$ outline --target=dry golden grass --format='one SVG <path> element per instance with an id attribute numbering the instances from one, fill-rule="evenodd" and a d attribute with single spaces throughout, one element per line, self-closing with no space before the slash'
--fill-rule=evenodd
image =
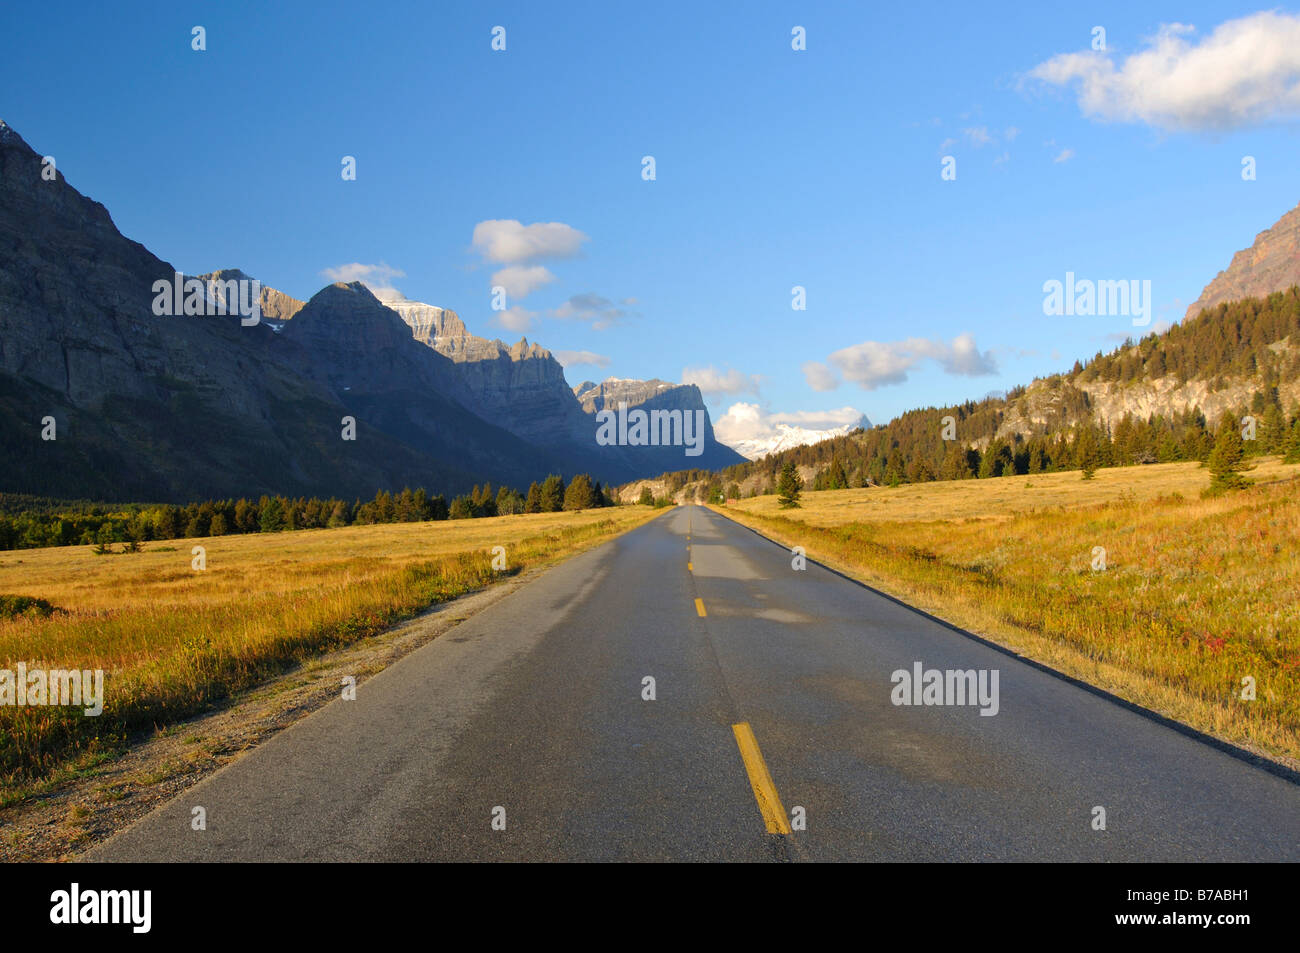
<path id="1" fill-rule="evenodd" d="M 1210 476 L 1195 463 L 1099 470 L 1094 481 L 1082 481 L 1078 472 L 804 494 L 801 508 L 781 511 L 772 496 L 718 508 L 788 545 L 805 545 L 809 555 L 940 617 L 1205 732 L 1300 766 L 1300 468 L 1268 459 L 1249 475 L 1259 482 L 1249 490 L 1208 499 L 1199 497 Z M 1255 679 L 1257 698 L 1242 699 L 1242 678 Z M 1094 547 L 1105 548 L 1106 570 L 1093 570 Z"/>
<path id="2" fill-rule="evenodd" d="M 601 510 L 192 539 L 147 543 L 142 553 L 95 555 L 89 546 L 7 552 L 0 556 L 0 593 L 44 598 L 63 611 L 46 618 L 26 616 L 0 620 L 0 667 L 12 668 L 18 663 L 57 669 L 104 669 L 105 713 L 96 719 L 69 707 L 0 707 L 0 784 L 19 785 L 113 755 L 133 732 L 173 722 L 274 675 L 296 661 L 376 633 L 430 605 L 491 583 L 498 575 L 491 567 L 491 547 L 505 546 L 509 573 L 550 562 L 647 521 L 657 513 L 643 506 Z M 206 548 L 206 571 L 190 568 L 195 545 Z"/>

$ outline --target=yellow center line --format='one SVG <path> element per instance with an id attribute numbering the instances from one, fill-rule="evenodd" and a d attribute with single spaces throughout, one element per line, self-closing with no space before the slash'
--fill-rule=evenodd
<path id="1" fill-rule="evenodd" d="M 693 571 L 693 565 L 692 563 L 688 561 L 688 571 L 694 572 Z"/>
<path id="2" fill-rule="evenodd" d="M 706 617 L 706 611 L 703 602 L 701 598 L 697 598 L 694 600 L 698 616 L 702 617 Z"/>
<path id="3" fill-rule="evenodd" d="M 788 835 L 792 832 L 775 786 L 749 724 L 745 722 L 733 725 L 733 731 L 760 811 L 765 821 L 767 833 Z"/>

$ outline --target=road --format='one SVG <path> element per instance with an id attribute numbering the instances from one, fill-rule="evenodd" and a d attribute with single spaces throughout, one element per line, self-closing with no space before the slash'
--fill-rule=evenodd
<path id="1" fill-rule="evenodd" d="M 560 565 L 360 685 L 354 701 L 336 700 L 200 783 L 86 855 L 100 861 L 440 861 L 444 860 L 745 861 L 1235 861 L 1300 859 L 1300 786 L 981 643 L 814 564 L 795 571 L 790 552 L 703 507 L 685 506 Z M 998 711 L 988 716 L 972 705 L 894 705 L 892 672 L 924 669 L 998 671 Z M 191 830 L 193 807 L 206 810 L 207 830 Z M 1105 809 L 1105 830 L 1095 829 L 1098 806 Z"/>

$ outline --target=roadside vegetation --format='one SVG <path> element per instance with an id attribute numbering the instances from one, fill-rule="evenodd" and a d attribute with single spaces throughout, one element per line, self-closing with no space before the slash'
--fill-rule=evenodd
<path id="1" fill-rule="evenodd" d="M 489 482 L 449 501 L 442 495 L 407 488 L 398 493 L 379 491 L 371 501 L 273 496 L 250 499 L 211 500 L 186 504 L 113 504 L 48 499 L 0 492 L 0 550 L 95 544 L 99 555 L 138 552 L 140 544 L 148 541 L 411 522 L 423 522 L 603 508 L 616 504 L 611 494 L 587 474 L 578 474 L 567 484 L 559 474 L 531 484 L 526 494 L 504 485 L 495 490 Z"/>
<path id="2" fill-rule="evenodd" d="M 1240 460 L 1229 437 L 1210 471 L 1193 463 L 1098 469 L 1091 481 L 1066 473 L 803 493 L 798 511 L 783 511 L 775 495 L 746 499 L 718 509 L 786 545 L 806 546 L 808 555 L 958 626 L 1193 727 L 1300 768 L 1300 467 L 1257 457 L 1251 484 L 1201 495 L 1216 481 L 1238 486 Z"/>
<path id="3" fill-rule="evenodd" d="M 0 707 L 0 807 L 79 769 L 113 757 L 135 735 L 209 709 L 312 656 L 369 637 L 436 604 L 490 584 L 502 577 L 562 559 L 649 520 L 656 514 L 639 506 L 494 517 L 461 522 L 404 523 L 202 538 L 175 545 L 163 541 L 148 543 L 130 557 L 103 559 L 89 545 L 0 553 L 0 632 L 0 668 L 101 669 L 105 672 L 104 714 L 91 718 L 74 707 Z M 205 570 L 194 570 L 194 544 L 204 546 Z"/>

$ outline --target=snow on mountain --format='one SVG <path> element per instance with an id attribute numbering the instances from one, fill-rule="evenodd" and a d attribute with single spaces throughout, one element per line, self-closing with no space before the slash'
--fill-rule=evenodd
<path id="1" fill-rule="evenodd" d="M 734 403 L 715 425 L 718 439 L 749 459 L 756 460 L 789 448 L 817 443 L 830 438 L 846 435 L 859 427 L 866 429 L 873 426 L 866 416 L 849 407 L 833 411 L 786 414 L 766 414 L 756 404 Z M 846 421 L 841 424 L 834 424 L 838 420 Z"/>

